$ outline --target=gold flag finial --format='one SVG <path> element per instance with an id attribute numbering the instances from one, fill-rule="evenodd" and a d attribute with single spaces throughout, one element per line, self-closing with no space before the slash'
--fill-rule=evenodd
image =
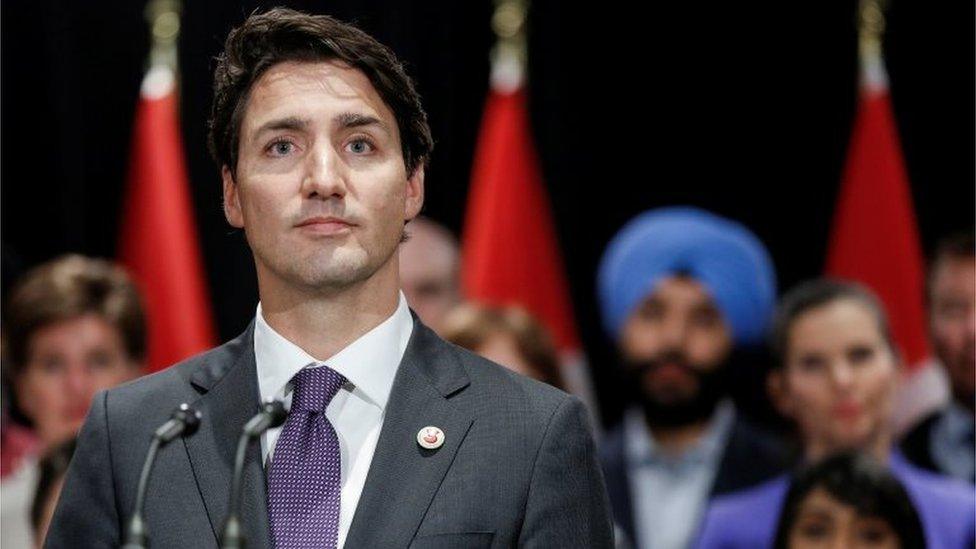
<path id="1" fill-rule="evenodd" d="M 885 17 L 884 12 L 887 7 L 887 0 L 861 0 L 859 6 L 858 27 L 859 51 L 862 61 L 872 58 L 880 58 L 882 54 L 882 43 L 885 27 Z"/>
<path id="2" fill-rule="evenodd" d="M 177 67 L 177 41 L 180 30 L 180 19 L 182 8 L 181 0 L 150 0 L 145 9 L 145 17 L 150 29 L 151 43 L 149 62 L 150 67 L 157 66 L 165 66 L 175 71 Z"/>
<path id="3" fill-rule="evenodd" d="M 491 76 L 492 86 L 500 90 L 511 91 L 520 86 L 524 77 L 527 60 L 527 41 L 525 27 L 528 4 L 528 0 L 495 0 L 495 9 L 492 19 L 492 28 L 496 36 L 496 41 L 491 53 Z"/>
<path id="4" fill-rule="evenodd" d="M 859 5 L 858 22 L 860 76 L 859 81 L 860 89 L 870 92 L 879 92 L 888 88 L 888 77 L 883 58 L 883 37 L 885 29 L 885 10 L 887 6 L 887 0 L 861 0 Z"/>

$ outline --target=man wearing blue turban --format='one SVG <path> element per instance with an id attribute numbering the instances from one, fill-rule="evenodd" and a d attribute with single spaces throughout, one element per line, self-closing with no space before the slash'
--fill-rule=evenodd
<path id="1" fill-rule="evenodd" d="M 738 416 L 728 396 L 727 380 L 735 353 L 762 344 L 776 301 L 775 274 L 771 259 L 759 239 L 740 224 L 694 207 L 670 207 L 645 212 L 628 223 L 611 241 L 602 258 L 598 275 L 599 300 L 605 329 L 617 346 L 634 405 L 625 415 L 622 423 L 608 434 L 602 445 L 602 462 L 616 522 L 638 549 L 683 548 L 691 542 L 709 497 L 754 485 L 780 472 L 785 464 L 784 451 L 776 441 Z"/>

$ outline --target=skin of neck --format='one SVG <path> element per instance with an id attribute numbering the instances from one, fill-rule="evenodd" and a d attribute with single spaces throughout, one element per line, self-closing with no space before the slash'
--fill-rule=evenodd
<path id="1" fill-rule="evenodd" d="M 318 360 L 326 360 L 387 319 L 395 312 L 399 301 L 398 257 L 396 253 L 369 278 L 341 288 L 317 288 L 294 285 L 272 274 L 257 261 L 258 282 L 263 318 L 274 330 Z"/>
<path id="2" fill-rule="evenodd" d="M 889 427 L 884 427 L 879 429 L 862 443 L 852 448 L 860 451 L 865 452 L 880 463 L 884 464 L 888 463 L 893 442 L 893 436 Z M 807 463 L 814 463 L 834 453 L 852 449 L 850 446 L 839 445 L 833 441 L 821 440 L 807 442 L 805 447 L 804 456 Z"/>

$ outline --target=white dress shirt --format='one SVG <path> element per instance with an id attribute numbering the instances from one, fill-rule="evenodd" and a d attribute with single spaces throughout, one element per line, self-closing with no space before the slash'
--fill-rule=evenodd
<path id="1" fill-rule="evenodd" d="M 259 389 L 262 400 L 274 398 L 283 400 L 286 409 L 290 408 L 292 387 L 289 380 L 304 367 L 328 366 L 349 380 L 327 406 L 326 416 L 336 430 L 340 447 L 341 471 L 341 491 L 338 542 L 337 547 L 343 547 L 362 491 L 379 436 L 393 382 L 413 329 L 413 321 L 405 298 L 401 291 L 397 309 L 389 318 L 328 359 L 318 360 L 271 328 L 264 320 L 260 302 L 257 309 L 254 333 L 254 343 Z M 272 458 L 281 427 L 267 430 L 260 440 L 266 469 Z"/>
<path id="2" fill-rule="evenodd" d="M 734 406 L 724 400 L 716 409 L 703 436 L 689 448 L 679 455 L 668 455 L 653 438 L 648 428 L 643 412 L 638 409 L 630 409 L 625 416 L 626 453 L 630 489 L 632 494 L 635 535 L 635 545 L 641 549 L 684 549 L 690 546 L 704 512 L 723 452 L 735 418 Z"/>

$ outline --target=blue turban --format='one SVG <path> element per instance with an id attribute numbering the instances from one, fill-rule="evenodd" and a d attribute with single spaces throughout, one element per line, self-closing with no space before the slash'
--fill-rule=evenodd
<path id="1" fill-rule="evenodd" d="M 633 309 L 651 293 L 662 279 L 679 274 L 686 274 L 702 284 L 711 295 L 728 325 L 737 344 L 753 345 L 762 342 L 775 306 L 776 289 L 775 272 L 770 256 L 756 236 L 741 224 L 693 207 L 668 207 L 645 212 L 631 221 L 612 239 L 603 256 L 599 269 L 597 285 L 605 329 L 615 338 L 619 338 L 623 324 Z"/>

